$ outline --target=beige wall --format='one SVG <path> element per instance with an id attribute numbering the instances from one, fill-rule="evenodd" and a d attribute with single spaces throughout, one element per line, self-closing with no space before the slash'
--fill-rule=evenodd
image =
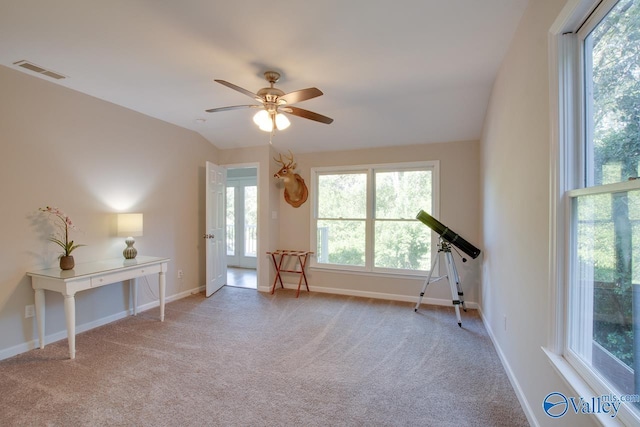
<path id="1" fill-rule="evenodd" d="M 525 408 L 537 425 L 562 426 L 595 425 L 593 417 L 568 413 L 562 418 L 552 419 L 542 411 L 542 402 L 546 395 L 555 391 L 574 396 L 552 367 L 541 348 L 547 345 L 550 313 L 549 290 L 550 112 L 547 33 L 566 1 L 542 0 L 529 3 L 494 86 L 481 140 L 481 160 L 482 240 L 485 252 L 483 266 L 481 309 L 488 329 L 515 382 L 516 389 L 524 400 Z"/>
<path id="2" fill-rule="evenodd" d="M 113 236 L 110 223 L 118 210 L 144 212 L 144 236 L 136 239 L 136 246 L 140 254 L 171 258 L 167 279 L 167 296 L 187 293 L 205 283 L 204 250 L 201 237 L 204 231 L 204 165 L 206 160 L 218 162 L 218 150 L 198 134 L 74 91 L 48 81 L 0 66 L 0 229 L 0 352 L 0 358 L 25 350 L 36 338 L 34 318 L 24 319 L 25 305 L 34 303 L 33 291 L 25 272 L 57 265 L 57 247 L 46 240 L 47 234 L 36 227 L 35 212 L 46 205 L 57 206 L 68 214 L 82 231 L 72 233 L 73 240 L 88 245 L 73 252 L 77 263 L 100 259 L 122 257 L 123 239 Z M 125 311 L 129 302 L 127 285 L 118 284 L 80 293 L 77 298 L 77 324 L 82 325 Z M 47 291 L 47 336 L 65 331 L 62 297 Z M 157 278 L 149 277 L 148 284 L 141 279 L 139 296 L 141 305 L 157 300 Z M 183 280 L 176 279 L 176 269 L 184 270 Z"/>
<path id="3" fill-rule="evenodd" d="M 298 172 L 310 188 L 310 170 L 314 167 L 390 163 L 435 160 L 440 161 L 440 220 L 472 243 L 479 244 L 479 142 L 469 141 L 360 150 L 295 154 Z M 318 290 L 416 301 L 425 278 L 409 278 L 387 277 L 310 269 L 308 276 L 310 284 Z M 305 204 L 297 208 L 287 205 L 281 193 L 280 208 L 280 225 L 279 248 L 314 250 L 310 246 L 310 214 L 313 193 Z M 476 302 L 478 295 L 480 258 L 463 264 L 455 254 L 456 264 L 462 283 L 466 301 Z M 451 295 L 447 282 L 441 282 L 430 285 L 425 296 L 425 302 L 432 298 L 440 300 L 446 305 L 451 305 Z M 287 278 L 290 283 L 298 283 L 294 275 Z"/>

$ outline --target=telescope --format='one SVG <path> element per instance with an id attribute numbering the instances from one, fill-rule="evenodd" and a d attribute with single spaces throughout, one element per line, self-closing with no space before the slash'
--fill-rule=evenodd
<path id="1" fill-rule="evenodd" d="M 442 239 L 455 246 L 473 259 L 477 258 L 481 252 L 481 251 L 463 238 L 458 234 L 454 232 L 435 218 L 421 209 L 415 218 L 419 220 L 429 227 L 435 232 L 440 235 Z"/>

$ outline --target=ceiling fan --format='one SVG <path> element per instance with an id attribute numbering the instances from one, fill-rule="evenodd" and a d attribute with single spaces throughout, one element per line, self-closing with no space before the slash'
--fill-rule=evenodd
<path id="1" fill-rule="evenodd" d="M 262 88 L 256 94 L 238 86 L 223 80 L 215 79 L 216 82 L 246 95 L 261 103 L 261 105 L 240 105 L 209 109 L 205 111 L 211 113 L 215 112 L 249 108 L 262 108 L 254 117 L 254 122 L 264 131 L 271 132 L 276 129 L 281 130 L 285 129 L 291 124 L 283 113 L 289 114 L 327 124 L 333 123 L 333 119 L 311 111 L 292 106 L 293 104 L 314 98 L 323 95 L 323 92 L 314 87 L 286 93 L 273 86 L 280 78 L 280 73 L 273 71 L 266 71 L 264 74 L 265 79 L 270 83 L 270 87 Z"/>

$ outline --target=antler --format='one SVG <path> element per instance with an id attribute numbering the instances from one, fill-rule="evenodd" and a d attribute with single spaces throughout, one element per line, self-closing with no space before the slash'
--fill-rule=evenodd
<path id="1" fill-rule="evenodd" d="M 287 161 L 286 165 L 284 160 L 283 162 L 282 156 L 283 158 L 282 154 L 279 154 L 279 159 L 273 158 L 276 162 L 282 164 L 284 168 L 285 167 L 289 167 L 293 164 L 294 160 L 294 156 L 292 152 L 288 149 L 290 156 L 284 156 Z"/>
<path id="2" fill-rule="evenodd" d="M 282 154 L 279 154 L 279 159 L 273 158 L 276 162 L 282 164 L 284 166 L 285 166 L 285 162 L 282 159 Z"/>
<path id="3" fill-rule="evenodd" d="M 293 153 L 289 150 L 288 151 L 290 155 L 289 157 L 285 156 L 285 158 L 289 160 L 289 165 L 291 165 L 294 161 L 294 157 Z"/>

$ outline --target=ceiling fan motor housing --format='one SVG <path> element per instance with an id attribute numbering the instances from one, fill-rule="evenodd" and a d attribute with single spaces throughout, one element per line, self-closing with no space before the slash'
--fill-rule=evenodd
<path id="1" fill-rule="evenodd" d="M 265 79 L 272 85 L 276 83 L 279 79 L 281 75 L 280 74 L 280 73 L 273 71 L 266 71 L 264 74 Z"/>
<path id="2" fill-rule="evenodd" d="M 263 98 L 267 102 L 276 103 L 279 97 L 283 96 L 285 94 L 282 90 L 272 87 L 264 88 L 260 89 L 257 93 L 258 96 Z"/>

